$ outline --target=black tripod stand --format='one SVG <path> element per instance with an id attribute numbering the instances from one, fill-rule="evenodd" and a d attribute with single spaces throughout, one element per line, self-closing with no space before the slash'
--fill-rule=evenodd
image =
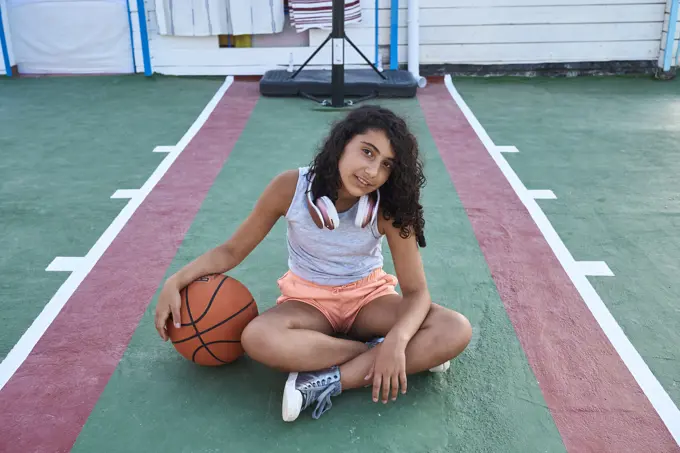
<path id="1" fill-rule="evenodd" d="M 332 46 L 331 101 L 323 100 L 309 94 L 302 92 L 300 94 L 325 106 L 337 107 L 341 107 L 359 102 L 376 97 L 378 93 L 375 93 L 362 97 L 353 101 L 344 99 L 345 92 L 344 87 L 345 83 L 344 78 L 345 73 L 344 64 L 345 57 L 344 52 L 345 47 L 344 45 L 345 39 L 355 50 L 384 81 L 386 79 L 385 75 L 380 72 L 346 35 L 344 29 L 345 18 L 344 17 L 344 0 L 333 0 L 332 7 L 332 31 L 324 41 L 300 67 L 295 72 L 290 78 L 294 79 L 300 72 L 329 41 L 332 41 Z"/>

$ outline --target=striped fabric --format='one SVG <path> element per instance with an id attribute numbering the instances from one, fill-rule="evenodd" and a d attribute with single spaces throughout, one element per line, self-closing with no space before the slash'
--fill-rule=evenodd
<path id="1" fill-rule="evenodd" d="M 289 10 L 291 23 L 299 33 L 311 28 L 326 28 L 330 29 L 332 26 L 332 0 L 289 0 Z M 362 18 L 361 0 L 345 0 L 345 24 L 349 24 L 360 23 Z"/>

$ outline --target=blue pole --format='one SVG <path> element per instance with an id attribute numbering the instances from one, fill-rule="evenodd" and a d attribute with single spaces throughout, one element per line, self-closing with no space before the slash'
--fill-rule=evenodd
<path id="1" fill-rule="evenodd" d="M 678 48 L 676 54 L 676 61 L 675 63 L 676 67 L 680 68 L 680 41 L 678 44 Z M 678 8 L 680 8 L 680 5 L 678 5 Z M 678 3 L 676 0 L 676 4 Z"/>
<path id="2" fill-rule="evenodd" d="M 127 11 L 129 27 L 132 57 L 133 69 L 133 73 L 136 73 L 136 62 L 134 46 L 134 40 L 132 24 L 130 7 L 129 0 L 126 0 Z"/>
<path id="3" fill-rule="evenodd" d="M 664 54 L 664 65 L 663 69 L 665 73 L 670 70 L 673 62 L 673 54 L 674 40 L 678 18 L 678 4 L 679 0 L 672 0 L 669 17 L 668 29 Z"/>
<path id="4" fill-rule="evenodd" d="M 146 77 L 152 75 L 149 49 L 148 36 L 146 22 L 145 7 L 144 0 L 137 0 L 138 14 L 139 21 L 140 27 L 140 34 L 143 54 L 144 68 Z"/>
<path id="5" fill-rule="evenodd" d="M 399 0 L 391 0 L 391 21 L 390 44 L 390 69 L 394 70 L 398 69 L 398 18 Z"/>
<path id="6" fill-rule="evenodd" d="M 2 9 L 0 6 L 0 45 L 2 48 L 2 52 L 5 69 L 5 72 L 8 77 L 12 77 L 13 73 L 10 62 L 8 49 L 4 30 L 4 26 L 2 18 Z"/>
<path id="7" fill-rule="evenodd" d="M 375 0 L 375 64 L 377 68 L 379 61 L 379 0 Z"/>

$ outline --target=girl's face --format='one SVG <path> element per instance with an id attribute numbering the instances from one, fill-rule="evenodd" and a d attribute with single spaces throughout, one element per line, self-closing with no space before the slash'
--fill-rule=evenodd
<path id="1" fill-rule="evenodd" d="M 386 182 L 390 175 L 394 164 L 395 156 L 390 143 L 385 133 L 379 130 L 370 130 L 358 135 L 348 142 L 339 161 L 339 169 L 342 185 L 341 191 L 352 197 L 360 197 L 376 190 Z"/>

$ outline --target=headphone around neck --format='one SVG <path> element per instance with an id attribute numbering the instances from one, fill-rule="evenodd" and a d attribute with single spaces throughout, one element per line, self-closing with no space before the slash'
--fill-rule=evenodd
<path id="1" fill-rule="evenodd" d="M 311 216 L 315 224 L 321 229 L 325 228 L 333 230 L 339 227 L 340 223 L 339 217 L 336 209 L 330 198 L 323 196 L 313 201 L 311 191 L 312 182 L 315 176 L 313 175 L 308 184 L 306 192 L 308 209 Z M 377 216 L 380 199 L 380 192 L 377 190 L 369 195 L 364 195 L 360 198 L 357 212 L 354 223 L 356 227 L 363 228 L 374 222 Z"/>

